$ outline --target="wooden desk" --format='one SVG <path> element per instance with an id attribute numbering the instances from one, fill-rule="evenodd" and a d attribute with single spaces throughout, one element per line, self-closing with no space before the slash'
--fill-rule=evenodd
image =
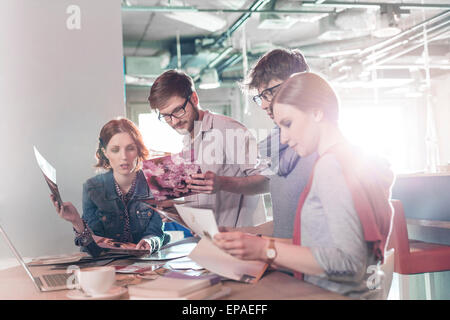
<path id="1" fill-rule="evenodd" d="M 348 298 L 299 280 L 280 272 L 271 272 L 262 278 L 258 283 L 253 285 L 231 281 L 223 281 L 224 286 L 231 288 L 231 294 L 223 299 L 230 300 L 302 300 L 314 300 L 325 299 L 329 300 L 344 299 Z M 0 300 L 14 299 L 21 300 L 67 300 L 66 294 L 68 290 L 48 292 L 38 292 L 24 270 L 21 265 L 0 271 Z M 35 276 L 44 273 L 60 273 L 65 271 L 59 270 L 50 270 L 50 267 L 32 267 L 31 271 Z M 125 295 L 122 299 L 128 299 L 129 297 Z M 121 261 L 121 263 L 126 263 L 126 261 Z"/>

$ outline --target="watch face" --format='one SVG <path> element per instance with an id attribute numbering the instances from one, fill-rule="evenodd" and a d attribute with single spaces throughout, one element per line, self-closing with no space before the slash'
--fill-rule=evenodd
<path id="1" fill-rule="evenodd" d="M 276 251 L 273 249 L 268 249 L 267 252 L 267 257 L 270 259 L 274 259 L 276 256 Z"/>

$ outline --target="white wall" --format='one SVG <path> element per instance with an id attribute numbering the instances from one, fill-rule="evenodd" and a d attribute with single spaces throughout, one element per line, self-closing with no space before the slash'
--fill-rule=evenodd
<path id="1" fill-rule="evenodd" d="M 21 254 L 28 257 L 78 251 L 74 245 L 71 225 L 58 217 L 49 199 L 49 191 L 34 158 L 32 146 L 36 145 L 42 154 L 57 169 L 57 180 L 64 201 L 72 201 L 81 212 L 82 183 L 94 173 L 94 154 L 100 129 L 104 123 L 115 117 L 125 115 L 123 78 L 122 34 L 120 0 L 3 0 L 0 4 L 0 135 L 1 139 L 0 166 L 0 222 Z M 67 21 L 77 23 L 66 10 L 71 4 L 80 7 L 80 29 L 68 30 Z M 1 238 L 0 243 L 0 258 L 8 258 L 12 255 Z"/>

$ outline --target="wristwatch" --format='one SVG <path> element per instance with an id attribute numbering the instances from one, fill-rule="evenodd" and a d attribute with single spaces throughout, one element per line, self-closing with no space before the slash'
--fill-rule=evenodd
<path id="1" fill-rule="evenodd" d="M 269 264 L 273 263 L 273 262 L 277 256 L 277 252 L 275 246 L 275 240 L 271 238 L 270 240 L 269 238 L 269 244 L 267 249 L 266 250 L 266 254 L 268 261 Z"/>

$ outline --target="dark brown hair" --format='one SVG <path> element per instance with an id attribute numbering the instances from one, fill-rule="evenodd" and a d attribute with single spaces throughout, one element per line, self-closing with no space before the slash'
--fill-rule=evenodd
<path id="1" fill-rule="evenodd" d="M 151 88 L 148 100 L 152 109 L 158 109 L 165 105 L 171 97 L 176 96 L 183 98 L 188 98 L 195 90 L 194 83 L 191 77 L 185 73 L 181 71 L 175 70 L 168 70 L 162 74 L 156 79 Z"/>
<path id="2" fill-rule="evenodd" d="M 114 135 L 120 133 L 128 133 L 134 141 L 137 147 L 138 153 L 138 158 L 139 162 L 147 159 L 149 155 L 149 152 L 145 145 L 144 145 L 142 136 L 139 130 L 133 122 L 127 119 L 123 118 L 118 118 L 110 121 L 104 125 L 100 132 L 99 141 L 98 147 L 95 155 L 97 159 L 97 163 L 94 167 L 109 169 L 109 161 L 106 157 L 102 150 L 102 148 L 106 150 L 106 148 L 109 142 Z M 140 163 L 138 163 L 136 169 L 140 169 Z"/>
<path id="3" fill-rule="evenodd" d="M 294 74 L 287 80 L 283 84 L 275 96 L 271 104 L 271 108 L 278 103 L 291 105 L 305 112 L 310 111 L 317 108 L 323 111 L 324 118 L 330 121 L 337 123 L 339 114 L 339 102 L 336 93 L 327 81 L 317 74 L 309 72 L 302 72 Z"/>
<path id="4" fill-rule="evenodd" d="M 283 81 L 289 78 L 292 73 L 309 71 L 309 67 L 306 62 L 305 58 L 301 52 L 297 49 L 290 50 L 281 48 L 279 49 L 275 49 L 268 52 L 260 58 L 253 68 L 250 71 L 245 81 L 241 85 L 241 87 L 245 92 L 253 89 L 257 89 L 268 84 L 272 79 L 278 79 Z"/>

